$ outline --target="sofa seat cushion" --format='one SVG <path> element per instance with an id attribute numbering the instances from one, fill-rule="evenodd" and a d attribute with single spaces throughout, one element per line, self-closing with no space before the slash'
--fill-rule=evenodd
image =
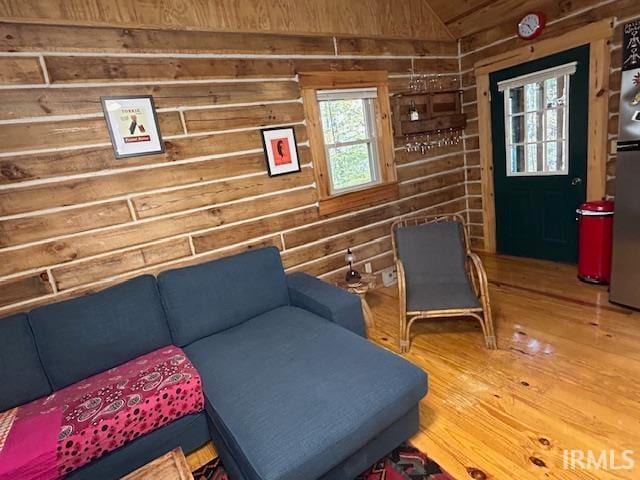
<path id="1" fill-rule="evenodd" d="M 201 374 L 207 412 L 246 478 L 265 480 L 295 480 L 317 478 L 351 455 L 415 406 L 426 392 L 427 380 L 424 372 L 402 358 L 319 316 L 296 307 L 286 306 L 270 311 L 233 328 L 202 339 L 185 348 L 185 352 Z"/>
<path id="2" fill-rule="evenodd" d="M 190 414 L 136 439 L 90 463 L 66 476 L 64 480 L 80 480 L 117 479 L 152 461 L 177 447 L 181 447 L 185 455 L 187 455 L 211 440 L 206 413 L 204 411 L 196 414 Z"/>
<path id="3" fill-rule="evenodd" d="M 60 390 L 49 396 L 19 407 L 14 425 L 17 429 L 22 422 L 36 420 L 34 428 L 41 439 L 54 438 L 53 448 L 59 474 L 64 475 L 135 439 L 189 414 L 201 412 L 204 408 L 204 401 L 199 374 L 181 350 L 173 345 L 155 351 Z M 54 425 L 50 422 L 44 423 L 47 416 L 56 411 L 60 413 L 58 422 Z M 10 431 L 6 443 L 11 444 L 12 439 Z"/>

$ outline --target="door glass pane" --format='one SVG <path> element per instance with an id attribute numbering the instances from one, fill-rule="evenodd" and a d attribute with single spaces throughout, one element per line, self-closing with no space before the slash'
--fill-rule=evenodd
<path id="1" fill-rule="evenodd" d="M 526 172 L 525 165 L 525 160 L 524 145 L 517 146 L 512 146 L 509 151 L 510 167 L 512 172 L 522 173 Z"/>
<path id="2" fill-rule="evenodd" d="M 525 143 L 525 115 L 519 115 L 517 116 L 511 117 L 511 134 L 510 143 L 514 144 Z"/>
<path id="3" fill-rule="evenodd" d="M 508 90 L 509 96 L 509 106 L 508 110 L 509 114 L 515 114 L 524 112 L 524 87 L 519 87 Z"/>
<path id="4" fill-rule="evenodd" d="M 536 82 L 524 86 L 525 90 L 525 105 L 527 111 L 536 111 L 542 109 L 543 82 Z"/>
<path id="5" fill-rule="evenodd" d="M 542 166 L 539 167 L 540 160 L 539 156 L 540 150 L 538 144 L 527 144 L 526 149 L 526 156 L 527 172 L 537 172 L 542 170 Z"/>
<path id="6" fill-rule="evenodd" d="M 542 140 L 542 113 L 527 113 L 526 116 L 526 132 L 527 130 L 526 139 L 527 142 L 536 142 Z"/>
<path id="7" fill-rule="evenodd" d="M 561 172 L 565 170 L 564 164 L 563 147 L 563 142 L 547 142 L 545 145 L 546 153 L 547 171 L 552 172 Z"/>
<path id="8" fill-rule="evenodd" d="M 546 133 L 545 140 L 556 140 L 562 138 L 562 130 L 564 118 L 564 109 L 560 108 L 556 108 L 545 111 L 546 116 L 545 121 Z"/>
<path id="9" fill-rule="evenodd" d="M 371 162 L 370 147 L 368 143 L 357 144 L 339 147 L 332 147 L 328 148 L 329 161 L 331 172 L 331 177 L 334 190 L 341 190 L 360 186 L 374 182 L 374 173 Z"/>
<path id="10" fill-rule="evenodd" d="M 565 81 L 564 76 L 554 78 L 545 80 L 545 100 L 547 108 L 553 108 L 562 105 L 564 102 L 564 89 Z"/>

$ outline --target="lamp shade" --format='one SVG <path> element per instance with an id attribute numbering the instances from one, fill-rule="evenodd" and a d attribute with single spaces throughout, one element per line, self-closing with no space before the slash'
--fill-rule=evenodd
<path id="1" fill-rule="evenodd" d="M 345 255 L 345 262 L 350 263 L 354 263 L 356 259 L 355 255 L 354 255 L 350 249 L 348 249 L 346 254 Z"/>

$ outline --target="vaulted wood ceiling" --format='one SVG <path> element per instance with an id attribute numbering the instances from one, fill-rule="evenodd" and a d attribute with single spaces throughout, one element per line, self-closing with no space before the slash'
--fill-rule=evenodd
<path id="1" fill-rule="evenodd" d="M 357 36 L 416 39 L 442 41 L 452 41 L 452 37 L 438 16 L 434 14 L 427 0 L 209 0 L 29 0 L 0 0 L 0 21 L 123 27 L 217 31 L 222 32 L 255 32 L 288 34 Z"/>
<path id="2" fill-rule="evenodd" d="M 459 38 L 487 29 L 499 24 L 510 18 L 515 18 L 522 13 L 535 9 L 539 9 L 540 5 L 547 2 L 539 0 L 456 0 L 427 0 L 433 10 L 441 19 L 454 37 Z"/>
<path id="3" fill-rule="evenodd" d="M 599 0 L 464 0 L 426 0 L 432 9 L 445 25 L 454 38 L 460 38 L 479 34 L 498 27 L 502 30 L 501 34 L 516 33 L 515 23 L 527 13 L 534 11 L 543 11 L 549 19 L 556 18 L 570 12 L 592 6 L 602 1 Z"/>

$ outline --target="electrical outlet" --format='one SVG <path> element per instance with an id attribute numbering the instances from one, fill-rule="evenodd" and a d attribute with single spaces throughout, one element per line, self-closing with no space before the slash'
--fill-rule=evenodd
<path id="1" fill-rule="evenodd" d="M 382 279 L 384 286 L 390 286 L 396 283 L 397 281 L 397 275 L 396 268 L 393 266 L 385 269 L 381 271 Z"/>
<path id="2" fill-rule="evenodd" d="M 372 272 L 372 266 L 370 262 L 366 262 L 364 266 L 365 272 L 371 274 Z"/>

